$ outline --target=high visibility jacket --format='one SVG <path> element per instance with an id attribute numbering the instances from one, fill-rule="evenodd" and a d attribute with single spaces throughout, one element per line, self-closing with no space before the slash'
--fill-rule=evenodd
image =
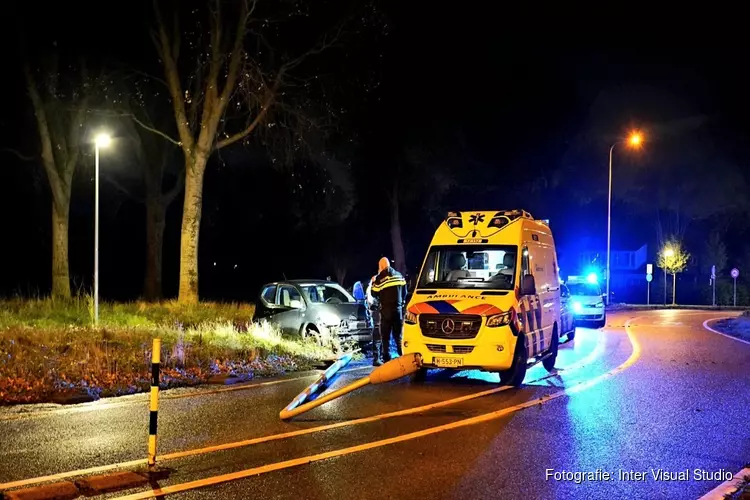
<path id="1" fill-rule="evenodd" d="M 401 274 L 390 266 L 378 274 L 372 286 L 372 295 L 378 299 L 380 303 L 380 309 L 384 314 L 401 309 L 404 305 L 407 293 L 407 287 L 406 282 Z"/>

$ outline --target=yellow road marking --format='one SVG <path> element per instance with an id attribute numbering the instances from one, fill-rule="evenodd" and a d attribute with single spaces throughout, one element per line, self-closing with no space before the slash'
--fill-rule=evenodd
<path id="1" fill-rule="evenodd" d="M 627 328 L 625 329 L 632 346 L 632 353 L 625 362 L 617 367 L 588 381 L 580 383 L 568 389 L 561 390 L 544 397 L 478 416 L 394 437 L 345 448 L 253 468 L 240 471 L 211 477 L 124 496 L 116 498 L 118 500 L 142 500 L 214 485 L 324 460 L 347 455 L 427 436 L 451 430 L 495 420 L 507 415 L 529 407 L 543 404 L 568 394 L 589 388 L 621 372 L 634 364 L 641 355 L 641 346 Z"/>
<path id="2" fill-rule="evenodd" d="M 479 398 L 512 389 L 512 386 L 502 386 L 480 392 L 425 405 L 387 413 L 298 430 L 212 446 L 159 455 L 157 458 L 160 462 L 221 451 L 310 434 L 338 428 L 373 422 L 380 420 L 419 413 Z M 93 467 L 0 484 L 0 491 L 39 483 L 55 481 L 77 476 L 81 476 L 118 469 L 134 467 L 147 464 L 147 458 Z M 597 343 L 591 353 L 574 363 L 561 374 L 565 375 L 571 373 L 597 358 L 603 352 L 604 336 L 598 336 Z M 527 386 L 559 375 L 557 372 L 529 382 Z M 348 371 L 360 370 L 359 367 Z"/>

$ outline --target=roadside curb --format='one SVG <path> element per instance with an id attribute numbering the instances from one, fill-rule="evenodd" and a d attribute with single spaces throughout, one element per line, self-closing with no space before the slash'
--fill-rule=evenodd
<path id="1" fill-rule="evenodd" d="M 746 467 L 738 472 L 729 480 L 721 484 L 700 498 L 699 500 L 724 500 L 726 496 L 735 493 L 739 488 L 745 477 L 750 477 L 750 467 Z"/>
<path id="2" fill-rule="evenodd" d="M 253 375 L 248 374 L 236 375 L 223 374 L 221 375 L 216 375 L 209 378 L 205 383 L 209 385 L 231 385 L 244 382 L 248 382 L 254 379 Z"/>
<path id="3" fill-rule="evenodd" d="M 71 500 L 80 496 L 80 492 L 74 483 L 69 481 L 61 482 L 17 490 L 8 492 L 4 492 L 3 497 L 6 500 Z"/>
<path id="4" fill-rule="evenodd" d="M 88 496 L 96 495 L 114 491 L 126 489 L 139 486 L 148 483 L 148 478 L 144 475 L 129 471 L 116 472 L 117 473 L 94 476 L 89 477 L 78 480 L 75 483 L 79 489 L 81 494 Z"/>
<path id="5" fill-rule="evenodd" d="M 79 478 L 74 481 L 62 481 L 19 489 L 0 492 L 0 498 L 4 500 L 72 500 L 82 496 L 90 497 L 134 488 L 148 484 L 150 480 L 160 480 L 169 477 L 171 469 L 156 469 L 155 470 L 123 471 Z"/>
<path id="6" fill-rule="evenodd" d="M 69 405 L 85 403 L 91 402 L 97 399 L 91 395 L 87 393 L 59 393 L 51 395 L 50 402 L 57 404 L 64 405 Z"/>
<path id="7" fill-rule="evenodd" d="M 707 320 L 703 322 L 703 327 L 707 330 L 714 333 L 728 338 L 745 344 L 750 345 L 750 341 L 722 332 L 707 325 L 712 322 L 729 319 L 734 319 L 734 317 L 720 317 L 718 318 L 712 318 Z"/>

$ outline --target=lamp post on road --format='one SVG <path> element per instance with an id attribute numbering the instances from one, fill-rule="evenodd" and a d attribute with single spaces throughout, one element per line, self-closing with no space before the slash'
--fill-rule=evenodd
<path id="1" fill-rule="evenodd" d="M 94 256 L 94 323 L 98 325 L 99 313 L 99 158 L 100 148 L 105 148 L 110 144 L 111 140 L 110 136 L 102 133 L 97 135 L 95 139 L 95 201 Z"/>
<path id="2" fill-rule="evenodd" d="M 606 293 L 607 299 L 606 304 L 609 305 L 610 301 L 610 267 L 611 245 L 611 212 L 612 190 L 612 163 L 613 153 L 615 146 L 626 141 L 618 141 L 611 145 L 609 152 L 609 171 L 608 194 L 607 236 L 607 251 L 606 274 Z M 627 140 L 627 142 L 631 147 L 636 148 L 640 146 L 642 142 L 642 137 L 640 133 L 634 132 Z"/>

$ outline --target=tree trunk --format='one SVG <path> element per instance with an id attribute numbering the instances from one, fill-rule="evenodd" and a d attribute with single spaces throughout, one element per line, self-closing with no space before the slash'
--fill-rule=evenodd
<path id="1" fill-rule="evenodd" d="M 185 192 L 181 236 L 179 291 L 178 299 L 179 303 L 197 303 L 199 298 L 198 293 L 198 252 L 199 236 L 202 208 L 202 198 L 203 180 L 207 157 L 197 155 L 193 158 L 186 159 L 185 180 Z"/>
<path id="2" fill-rule="evenodd" d="M 405 252 L 402 237 L 400 221 L 398 197 L 396 189 L 390 200 L 391 235 L 393 255 L 392 254 L 393 267 L 401 273 L 405 273 L 406 269 L 405 256 Z"/>
<path id="3" fill-rule="evenodd" d="M 155 301 L 162 298 L 162 266 L 163 244 L 165 225 L 166 212 L 167 206 L 162 201 L 160 196 L 154 197 L 147 195 L 146 206 L 146 268 L 144 284 L 144 296 L 147 301 Z"/>
<path id="4" fill-rule="evenodd" d="M 70 198 L 68 194 L 67 199 L 60 201 L 52 201 L 52 298 L 70 299 L 71 295 L 69 271 L 68 249 L 69 227 L 69 210 Z"/>

